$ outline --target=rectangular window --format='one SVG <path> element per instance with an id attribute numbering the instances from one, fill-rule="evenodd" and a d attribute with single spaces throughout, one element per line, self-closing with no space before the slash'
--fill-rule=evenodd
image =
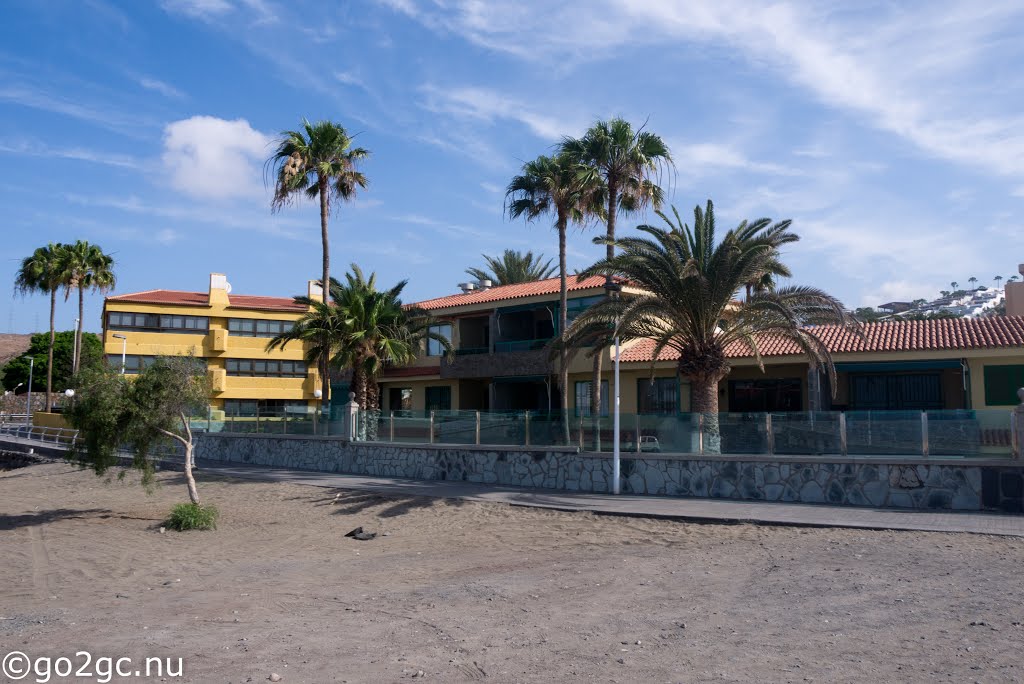
<path id="1" fill-rule="evenodd" d="M 389 388 L 388 402 L 389 410 L 394 411 L 407 411 L 412 409 L 412 388 Z"/>
<path id="2" fill-rule="evenodd" d="M 114 312 L 109 312 L 107 320 L 107 328 L 111 330 L 132 330 L 154 332 L 207 333 L 209 322 L 208 317 L 164 314 L 153 314 Z"/>
<path id="3" fill-rule="evenodd" d="M 591 405 L 592 401 L 591 394 L 592 381 L 575 382 L 575 416 L 591 416 Z M 610 415 L 609 397 L 609 386 L 607 380 L 601 380 L 601 416 L 606 416 Z"/>
<path id="4" fill-rule="evenodd" d="M 152 366 L 158 356 L 138 355 L 127 354 L 124 358 L 124 362 L 125 374 L 137 374 L 142 370 Z M 116 370 L 120 370 L 122 362 L 122 358 L 120 354 L 107 354 L 106 359 L 108 366 Z M 204 370 L 207 368 L 207 360 L 203 358 L 193 358 L 194 362 Z"/>
<path id="5" fill-rule="evenodd" d="M 438 411 L 447 411 L 451 410 L 451 388 L 448 386 L 440 387 L 428 387 L 425 389 L 426 395 L 426 408 L 429 412 L 431 410 Z"/>
<path id="6" fill-rule="evenodd" d="M 674 377 L 665 377 L 661 378 L 642 378 L 637 380 L 638 414 L 671 414 L 679 411 L 679 391 L 678 380 Z"/>
<path id="7" fill-rule="evenodd" d="M 230 318 L 228 322 L 228 329 L 230 334 L 236 336 L 263 337 L 271 338 L 291 331 L 294 325 L 293 321 Z"/>
<path id="8" fill-rule="evenodd" d="M 299 361 L 257 360 L 243 359 L 225 359 L 225 366 L 226 374 L 230 376 L 265 377 L 287 377 L 304 378 L 307 374 L 305 362 Z"/>
<path id="9" fill-rule="evenodd" d="M 1020 403 L 1016 393 L 1019 388 L 1024 386 L 1024 365 L 986 365 L 983 372 L 984 380 L 985 404 L 991 406 L 1014 406 Z"/>
<path id="10" fill-rule="evenodd" d="M 447 323 L 429 326 L 430 333 L 441 336 L 450 343 L 452 339 L 452 328 L 451 324 Z M 427 356 L 442 356 L 445 352 L 444 347 L 439 340 L 432 339 L 427 339 Z"/>
<path id="11" fill-rule="evenodd" d="M 729 381 L 729 410 L 734 413 L 802 411 L 802 381 L 798 378 L 781 379 L 739 380 Z"/>

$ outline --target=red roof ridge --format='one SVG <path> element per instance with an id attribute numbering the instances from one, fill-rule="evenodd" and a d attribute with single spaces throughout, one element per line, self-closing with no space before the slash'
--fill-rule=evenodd
<path id="1" fill-rule="evenodd" d="M 428 310 L 487 303 L 559 293 L 560 285 L 560 276 L 531 282 L 496 286 L 464 293 L 453 294 L 416 302 L 410 305 Z M 567 289 L 571 291 L 603 287 L 604 276 L 600 275 L 590 277 L 580 280 L 577 274 L 567 276 Z M 616 278 L 618 282 L 623 282 L 621 278 Z"/>

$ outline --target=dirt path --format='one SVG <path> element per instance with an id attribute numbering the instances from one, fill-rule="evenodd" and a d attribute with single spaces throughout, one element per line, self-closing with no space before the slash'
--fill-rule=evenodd
<path id="1" fill-rule="evenodd" d="M 10 650 L 54 657 L 85 649 L 97 655 L 183 657 L 188 682 L 262 682 L 277 672 L 284 682 L 501 681 L 975 681 L 1024 681 L 1024 540 L 981 536 L 702 525 L 416 498 L 402 499 L 300 486 L 229 480 L 201 481 L 201 493 L 223 511 L 215 533 L 161 534 L 157 528 L 171 506 L 185 495 L 176 475 L 160 475 L 160 489 L 148 496 L 130 477 L 110 483 L 64 465 L 40 465 L 0 474 L 0 559 L 5 579 L 0 595 L 0 655 Z M 342 536 L 358 524 L 387 535 L 364 543 Z"/>

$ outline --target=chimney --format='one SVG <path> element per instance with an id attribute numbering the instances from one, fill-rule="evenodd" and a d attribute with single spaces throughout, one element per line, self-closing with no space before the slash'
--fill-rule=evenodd
<path id="1" fill-rule="evenodd" d="M 482 290 L 487 290 L 491 288 L 493 284 L 491 280 L 487 279 L 479 280 L 479 288 Z"/>
<path id="2" fill-rule="evenodd" d="M 309 280 L 307 286 L 307 296 L 312 300 L 318 300 L 322 301 L 323 295 L 323 290 L 320 285 L 318 280 Z"/>
<path id="3" fill-rule="evenodd" d="M 219 305 L 226 306 L 230 304 L 228 295 L 231 293 L 231 286 L 227 279 L 225 274 L 215 273 L 210 273 L 209 297 L 209 305 Z"/>
<path id="4" fill-rule="evenodd" d="M 1005 305 L 1006 315 L 1011 316 L 1024 316 L 1024 282 L 1007 282 L 1004 289 Z M 1024 264 L 1020 264 L 1018 268 L 1019 272 L 1024 276 Z"/>
<path id="5" fill-rule="evenodd" d="M 465 282 L 463 283 L 459 283 L 458 287 L 462 290 L 463 294 L 469 294 L 477 288 L 476 284 L 469 282 Z"/>

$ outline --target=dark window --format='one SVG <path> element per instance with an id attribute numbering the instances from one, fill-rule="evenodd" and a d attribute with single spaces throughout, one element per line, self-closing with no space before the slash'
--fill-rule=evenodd
<path id="1" fill-rule="evenodd" d="M 983 372 L 984 378 L 985 404 L 991 406 L 1012 406 L 1020 403 L 1016 393 L 1019 388 L 1024 387 L 1024 365 L 986 365 Z"/>
<path id="2" fill-rule="evenodd" d="M 109 312 L 107 321 L 109 330 L 132 330 L 157 332 L 199 333 L 204 334 L 208 331 L 209 317 L 179 315 L 175 314 L 153 314 L 118 312 Z"/>
<path id="3" fill-rule="evenodd" d="M 779 379 L 739 380 L 729 381 L 729 410 L 734 413 L 755 412 L 781 412 L 802 410 L 802 384 L 799 378 Z"/>
<path id="4" fill-rule="evenodd" d="M 260 360 L 242 359 L 226 359 L 225 364 L 226 374 L 230 376 L 271 377 L 306 377 L 306 368 L 304 362 L 295 361 Z"/>
<path id="5" fill-rule="evenodd" d="M 430 333 L 441 336 L 450 343 L 452 338 L 452 325 L 448 323 L 429 326 Z M 428 338 L 426 352 L 427 356 L 440 356 L 445 353 L 444 346 L 437 340 Z"/>
<path id="6" fill-rule="evenodd" d="M 592 381 L 575 382 L 575 416 L 590 416 L 592 399 L 591 396 Z M 607 380 L 601 380 L 601 416 L 606 416 L 610 415 L 609 397 L 609 386 Z"/>
<path id="7" fill-rule="evenodd" d="M 851 373 L 849 377 L 850 387 L 850 409 L 855 410 L 938 410 L 944 407 L 941 378 L 940 373 L 894 374 L 885 374 Z"/>
<path id="8" fill-rule="evenodd" d="M 125 374 L 137 374 L 142 370 L 153 365 L 158 357 L 145 355 L 133 355 L 129 354 L 124 356 L 124 368 Z M 106 358 L 108 366 L 116 370 L 121 369 L 122 359 L 121 354 L 108 354 Z M 193 358 L 194 362 L 204 371 L 208 368 L 206 359 L 200 358 Z"/>
<path id="9" fill-rule="evenodd" d="M 227 399 L 224 403 L 224 411 L 226 416 L 233 417 L 284 417 L 305 414 L 309 412 L 307 403 L 303 401 L 283 400 Z"/>
<path id="10" fill-rule="evenodd" d="M 389 388 L 389 410 L 394 411 L 407 411 L 412 409 L 412 388 Z"/>
<path id="11" fill-rule="evenodd" d="M 440 387 L 428 387 L 425 389 L 426 395 L 426 409 L 429 411 L 446 411 L 451 410 L 451 388 L 448 386 Z"/>
<path id="12" fill-rule="evenodd" d="M 228 329 L 230 334 L 236 336 L 265 337 L 274 337 L 291 331 L 294 325 L 293 321 L 252 319 L 230 318 L 228 322 Z"/>
<path id="13" fill-rule="evenodd" d="M 638 413 L 645 414 L 671 414 L 679 411 L 679 384 L 676 377 L 665 377 L 663 378 L 642 378 L 637 380 Z"/>

